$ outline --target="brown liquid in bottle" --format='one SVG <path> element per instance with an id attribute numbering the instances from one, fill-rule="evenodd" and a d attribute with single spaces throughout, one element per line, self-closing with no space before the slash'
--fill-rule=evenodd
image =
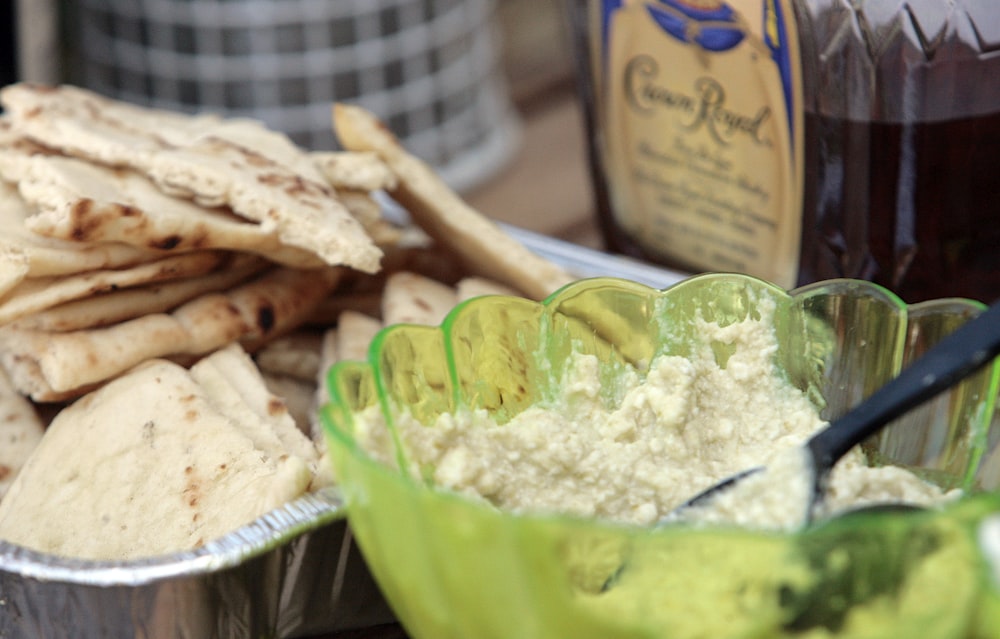
<path id="1" fill-rule="evenodd" d="M 1000 113 L 940 122 L 892 123 L 860 122 L 824 117 L 806 112 L 804 225 L 800 277 L 800 283 L 835 277 L 865 278 L 886 286 L 911 303 L 938 297 L 959 296 L 991 302 L 1000 292 Z"/>

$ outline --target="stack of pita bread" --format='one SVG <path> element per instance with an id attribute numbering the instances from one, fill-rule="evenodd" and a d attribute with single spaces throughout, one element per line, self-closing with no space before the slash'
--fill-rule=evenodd
<path id="1" fill-rule="evenodd" d="M 357 106 L 333 105 L 333 124 L 344 151 L 308 152 L 256 121 L 160 111 L 117 102 L 75 87 L 17 84 L 0 89 L 0 384 L 5 419 L 0 428 L 0 538 L 46 552 L 95 559 L 124 559 L 194 548 L 332 480 L 316 415 L 326 369 L 339 358 L 364 358 L 371 337 L 383 326 L 400 322 L 436 324 L 462 298 L 487 293 L 510 293 L 541 299 L 572 279 L 564 270 L 529 251 L 461 200 L 425 163 L 407 152 L 377 118 Z M 407 210 L 413 223 L 397 224 L 384 218 L 377 194 L 388 194 Z"/>

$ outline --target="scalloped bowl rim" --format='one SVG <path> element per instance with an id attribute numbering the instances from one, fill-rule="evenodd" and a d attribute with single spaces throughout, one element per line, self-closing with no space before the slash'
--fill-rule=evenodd
<path id="1" fill-rule="evenodd" d="M 320 420 L 326 437 L 336 439 L 359 461 L 372 471 L 400 482 L 414 495 L 429 495 L 477 510 L 510 519 L 543 522 L 554 522 L 622 533 L 643 535 L 672 534 L 671 527 L 656 528 L 564 513 L 542 512 L 507 512 L 482 501 L 467 497 L 457 492 L 418 482 L 406 473 L 388 466 L 371 457 L 350 434 L 342 431 L 329 414 L 330 409 L 336 402 L 336 390 L 333 382 L 346 367 L 362 365 L 378 372 L 378 352 L 388 333 L 413 327 L 421 330 L 436 329 L 447 333 L 452 323 L 465 309 L 485 298 L 509 297 L 504 295 L 486 295 L 465 300 L 456 305 L 437 326 L 398 324 L 381 329 L 371 342 L 366 361 L 338 362 L 329 369 L 326 377 L 331 399 L 320 409 Z M 658 289 L 649 285 L 613 276 L 600 276 L 581 279 L 562 286 L 542 301 L 531 302 L 548 308 L 579 287 L 603 285 L 620 286 L 660 295 L 696 283 L 719 279 L 736 279 L 753 283 L 779 296 L 792 298 L 826 287 L 837 286 L 863 288 L 882 296 L 901 313 L 908 315 L 941 305 L 957 305 L 979 313 L 988 306 L 977 300 L 959 297 L 938 298 L 915 303 L 907 303 L 886 287 L 869 281 L 849 278 L 826 279 L 787 290 L 767 280 L 740 273 L 714 272 L 691 276 L 664 288 Z M 733 528 L 733 533 L 771 536 L 789 536 L 797 532 Z M 991 365 L 994 395 L 1000 390 L 1000 357 Z M 351 504 L 346 500 L 345 510 L 349 522 L 351 517 Z M 903 512 L 899 516 L 920 515 Z"/>

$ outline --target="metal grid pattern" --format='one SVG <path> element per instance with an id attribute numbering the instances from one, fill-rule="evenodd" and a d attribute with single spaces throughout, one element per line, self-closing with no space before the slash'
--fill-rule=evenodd
<path id="1" fill-rule="evenodd" d="M 336 149 L 329 108 L 333 100 L 357 103 L 379 115 L 411 150 L 442 170 L 452 169 L 450 183 L 467 186 L 491 171 L 511 153 L 516 125 L 499 64 L 499 42 L 492 18 L 496 0 L 143 0 L 77 0 L 78 83 L 122 100 L 182 111 L 206 110 L 259 119 L 310 149 Z"/>

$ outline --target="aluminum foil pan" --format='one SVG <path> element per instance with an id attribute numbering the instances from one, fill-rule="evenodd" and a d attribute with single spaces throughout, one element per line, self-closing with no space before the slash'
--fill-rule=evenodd
<path id="1" fill-rule="evenodd" d="M 0 638 L 99 638 L 118 637 L 169 638 L 292 637 L 376 625 L 393 619 L 351 539 L 337 491 L 329 489 L 304 496 L 220 539 L 194 551 L 125 562 L 76 560 L 50 556 L 0 541 Z"/>
<path id="2" fill-rule="evenodd" d="M 390 623 L 395 620 L 352 539 L 337 489 L 328 488 L 299 498 L 220 539 L 194 551 L 124 562 L 78 560 L 44 554 L 0 541 L 0 639 L 104 639 L 114 637 L 220 639 L 258 637 L 305 637 Z M 662 288 L 681 280 L 683 275 L 581 247 L 508 226 L 507 230 L 530 248 L 582 277 L 616 275 Z"/>

